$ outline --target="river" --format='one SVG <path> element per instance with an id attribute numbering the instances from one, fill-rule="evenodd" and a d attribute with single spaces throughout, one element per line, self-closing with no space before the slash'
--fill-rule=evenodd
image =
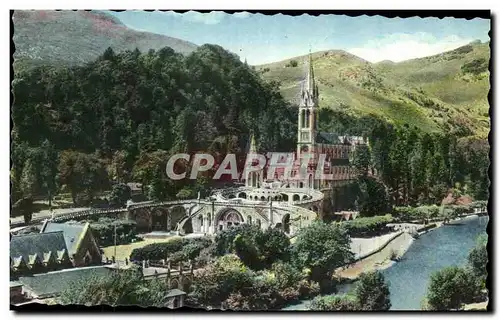
<path id="1" fill-rule="evenodd" d="M 477 238 L 480 233 L 485 232 L 488 220 L 487 216 L 479 217 L 473 216 L 450 225 L 446 225 L 424 234 L 411 245 L 401 261 L 382 271 L 390 287 L 392 310 L 420 310 L 421 301 L 425 297 L 430 276 L 434 272 L 448 266 L 462 266 L 466 264 L 469 251 L 474 247 Z M 282 310 L 306 310 L 309 301 L 303 301 L 299 304 L 287 307 Z M 353 284 L 338 288 L 342 293 L 351 289 Z"/>

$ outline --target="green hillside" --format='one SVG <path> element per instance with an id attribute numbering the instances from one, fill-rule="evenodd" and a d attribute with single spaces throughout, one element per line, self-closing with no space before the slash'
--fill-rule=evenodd
<path id="1" fill-rule="evenodd" d="M 346 52 L 337 50 L 318 52 L 312 54 L 317 82 L 320 90 L 320 107 L 330 108 L 358 116 L 370 114 L 381 116 L 395 123 L 407 123 L 414 124 L 428 132 L 443 131 L 452 131 L 462 136 L 475 135 L 485 137 L 489 130 L 488 102 L 487 97 L 489 89 L 489 43 L 475 42 L 454 50 L 433 56 L 396 63 L 388 61 L 373 64 Z M 305 76 L 307 56 L 303 56 L 256 67 L 265 79 L 279 81 L 281 85 L 281 91 L 286 99 L 296 103 L 300 89 L 300 82 Z"/>
<path id="2" fill-rule="evenodd" d="M 196 45 L 183 40 L 153 33 L 136 31 L 128 28 L 116 18 L 104 12 L 96 11 L 48 11 L 42 10 L 22 11 L 16 10 L 13 15 L 14 33 L 13 39 L 16 49 L 14 54 L 16 71 L 22 66 L 45 65 L 70 66 L 82 64 L 94 60 L 110 47 L 116 52 L 121 52 L 138 48 L 141 52 L 146 52 L 150 49 L 158 50 L 167 46 L 180 53 L 189 53 L 196 49 Z"/>

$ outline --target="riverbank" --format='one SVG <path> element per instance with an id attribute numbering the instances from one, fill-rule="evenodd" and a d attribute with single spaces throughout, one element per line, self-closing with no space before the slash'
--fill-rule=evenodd
<path id="1" fill-rule="evenodd" d="M 474 311 L 478 310 L 483 311 L 487 310 L 488 302 L 489 301 L 485 301 L 483 302 L 467 304 L 463 307 L 464 312 L 465 311 Z"/>
<path id="2" fill-rule="evenodd" d="M 353 239 L 353 242 L 357 242 L 366 246 L 364 248 L 359 247 L 358 252 L 355 252 L 355 256 L 359 260 L 347 267 L 337 269 L 335 273 L 337 277 L 350 281 L 357 279 L 362 273 L 371 271 L 387 269 L 397 262 L 390 259 L 395 255 L 401 259 L 411 246 L 415 239 L 407 232 L 399 231 L 382 236 L 368 239 Z M 435 222 L 427 226 L 419 226 L 418 232 L 419 236 L 441 227 L 444 223 L 440 222 Z M 356 244 L 350 246 L 356 248 Z M 433 226 L 429 228 L 432 224 Z"/>
<path id="3" fill-rule="evenodd" d="M 356 278 L 363 272 L 374 270 L 380 270 L 383 274 L 390 287 L 392 310 L 421 310 L 421 302 L 426 297 L 430 276 L 435 272 L 449 266 L 462 266 L 466 264 L 468 253 L 475 245 L 477 236 L 485 231 L 488 221 L 488 217 L 474 216 L 462 217 L 461 222 L 444 225 L 440 222 L 433 222 L 429 225 L 434 227 L 427 230 L 419 229 L 420 238 L 416 241 L 407 233 L 402 234 L 391 241 L 386 247 L 346 268 L 337 271 L 345 278 L 336 286 L 337 294 L 349 293 L 354 289 Z M 312 299 L 301 301 L 297 304 L 288 306 L 282 310 L 306 310 Z M 398 263 L 390 261 L 391 248 L 398 249 L 406 253 Z M 465 310 L 484 310 L 487 304 L 480 303 L 464 306 Z"/>
<path id="4" fill-rule="evenodd" d="M 390 259 L 394 252 L 398 256 L 403 256 L 404 254 L 409 248 L 414 240 L 408 233 L 402 232 L 390 241 L 380 250 L 360 260 L 345 268 L 340 268 L 335 271 L 335 275 L 343 279 L 354 280 L 359 277 L 362 273 L 377 270 L 382 270 L 392 266 L 395 262 L 390 260 Z"/>

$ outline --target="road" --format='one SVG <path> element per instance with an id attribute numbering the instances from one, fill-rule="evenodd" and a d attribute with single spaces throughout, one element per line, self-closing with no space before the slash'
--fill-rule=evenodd
<path id="1" fill-rule="evenodd" d="M 79 208 L 73 208 L 57 209 L 53 209 L 53 213 L 55 217 L 59 215 L 68 213 L 81 211 L 85 210 L 89 210 L 91 208 L 86 207 L 83 207 Z M 42 210 L 36 213 L 33 213 L 32 219 L 39 219 L 50 218 L 51 214 L 50 210 Z M 11 223 L 23 223 L 24 221 L 24 217 L 22 216 L 17 216 L 19 217 L 14 217 L 10 219 Z"/>

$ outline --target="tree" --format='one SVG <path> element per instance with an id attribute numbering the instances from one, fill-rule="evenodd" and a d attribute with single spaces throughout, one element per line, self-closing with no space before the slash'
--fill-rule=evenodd
<path id="1" fill-rule="evenodd" d="M 215 239 L 215 244 L 216 255 L 223 255 L 229 253 L 235 253 L 241 260 L 244 264 L 254 270 L 258 270 L 269 267 L 275 262 L 280 260 L 287 261 L 289 257 L 290 243 L 288 238 L 281 229 L 269 229 L 262 231 L 258 226 L 254 225 L 243 224 L 236 227 L 230 228 L 218 233 Z"/>
<path id="2" fill-rule="evenodd" d="M 359 196 L 357 202 L 358 209 L 361 215 L 365 216 L 369 216 L 380 215 L 389 212 L 389 196 L 386 188 L 384 184 L 371 177 L 359 177 L 357 182 L 359 189 Z"/>
<path id="3" fill-rule="evenodd" d="M 131 199 L 131 190 L 129 186 L 125 184 L 121 183 L 123 184 L 117 184 L 113 185 L 109 198 L 109 201 L 112 206 L 121 207 L 125 206 L 126 202 L 130 199 Z"/>
<path id="4" fill-rule="evenodd" d="M 366 145 L 361 145 L 356 147 L 354 154 L 353 164 L 356 169 L 361 175 L 366 177 L 368 174 L 369 170 L 371 166 L 371 153 L 369 147 Z"/>
<path id="5" fill-rule="evenodd" d="M 192 189 L 188 187 L 185 187 L 179 191 L 176 195 L 177 198 L 180 199 L 187 199 L 194 198 L 193 190 Z"/>
<path id="6" fill-rule="evenodd" d="M 167 300 L 166 296 L 168 291 L 167 285 L 164 281 L 154 280 L 146 282 L 142 279 L 142 272 L 135 270 L 127 271 L 122 270 L 120 271 L 112 271 L 112 275 L 102 276 L 95 275 L 89 278 L 82 279 L 69 286 L 69 289 L 61 293 L 58 302 L 62 304 L 68 304 L 85 305 L 89 306 L 107 304 L 112 306 L 125 305 L 132 305 L 160 307 L 165 307 Z"/>
<path id="7" fill-rule="evenodd" d="M 432 310 L 459 310 L 463 304 L 471 303 L 478 293 L 479 289 L 479 285 L 475 278 L 470 276 L 465 269 L 453 266 L 445 268 L 436 272 L 431 275 L 430 283 L 428 288 L 427 299 L 428 307 Z"/>
<path id="8" fill-rule="evenodd" d="M 309 310 L 318 311 L 355 311 L 360 310 L 360 308 L 355 297 L 351 295 L 329 295 L 327 296 L 322 296 L 316 297 L 308 307 Z"/>
<path id="9" fill-rule="evenodd" d="M 487 233 L 486 236 L 482 235 L 478 238 L 476 246 L 469 252 L 468 258 L 468 262 L 471 267 L 474 274 L 482 280 L 486 280 L 487 274 L 488 255 L 487 244 Z"/>
<path id="10" fill-rule="evenodd" d="M 56 178 L 57 174 L 58 154 L 53 145 L 49 140 L 45 140 L 41 145 L 42 157 L 41 176 L 43 189 L 44 188 L 48 194 L 49 202 L 49 206 L 51 206 L 52 199 L 56 191 Z"/>
<path id="11" fill-rule="evenodd" d="M 258 232 L 255 236 L 255 241 L 258 251 L 263 263 L 266 268 L 271 266 L 274 262 L 279 261 L 288 261 L 290 252 L 290 240 L 288 236 L 280 229 L 276 228 L 269 228 L 265 230 Z"/>
<path id="12" fill-rule="evenodd" d="M 193 290 L 191 294 L 192 303 L 196 305 L 204 307 L 208 306 L 213 307 L 220 308 L 222 303 L 233 293 L 237 293 L 241 289 L 247 287 L 252 288 L 254 275 L 249 269 L 245 267 L 238 257 L 234 255 L 226 255 L 217 259 L 201 270 L 197 271 L 194 276 L 193 283 Z"/>
<path id="13" fill-rule="evenodd" d="M 24 196 L 29 197 L 36 195 L 38 187 L 38 174 L 36 170 L 36 166 L 31 158 L 25 161 L 20 182 L 20 187 Z"/>
<path id="14" fill-rule="evenodd" d="M 302 270 L 306 268 L 310 270 L 310 279 L 321 284 L 331 280 L 332 275 L 335 269 L 346 265 L 352 262 L 354 258 L 354 254 L 350 251 L 350 243 L 351 241 L 346 229 L 335 224 L 329 224 L 319 221 L 314 221 L 312 224 L 299 230 L 294 244 L 292 248 L 292 260 L 295 266 Z"/>
<path id="15" fill-rule="evenodd" d="M 128 153 L 123 150 L 119 150 L 114 153 L 112 158 L 111 163 L 108 169 L 109 170 L 110 180 L 114 181 L 118 183 L 124 183 L 128 180 L 129 172 L 127 167 L 127 163 Z"/>
<path id="16" fill-rule="evenodd" d="M 354 292 L 359 306 L 361 310 L 378 311 L 386 311 L 390 309 L 391 305 L 389 288 L 382 273 L 378 271 L 363 273 L 359 278 Z"/>
<path id="17" fill-rule="evenodd" d="M 77 205 L 77 196 L 82 195 L 86 196 L 87 200 L 91 201 L 95 192 L 104 189 L 107 185 L 107 175 L 103 165 L 96 155 L 92 155 L 66 150 L 60 153 L 60 156 L 58 169 L 59 175 L 58 177 L 61 185 L 66 185 L 70 190 L 74 204 Z"/>
<path id="18" fill-rule="evenodd" d="M 29 197 L 25 197 L 25 198 L 20 199 L 15 203 L 12 206 L 12 212 L 13 216 L 23 215 L 25 224 L 29 224 L 32 218 L 32 216 L 34 209 L 33 202 L 33 198 Z"/>

